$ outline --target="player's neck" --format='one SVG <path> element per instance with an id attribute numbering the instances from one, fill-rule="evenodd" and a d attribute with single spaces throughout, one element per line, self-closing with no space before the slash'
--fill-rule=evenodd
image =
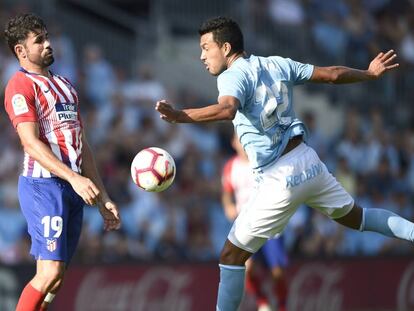
<path id="1" fill-rule="evenodd" d="M 49 68 L 47 67 L 41 67 L 36 65 L 30 64 L 20 63 L 20 66 L 25 70 L 30 73 L 36 74 L 48 77 L 50 76 Z"/>
<path id="2" fill-rule="evenodd" d="M 243 52 L 239 53 L 236 53 L 230 56 L 227 62 L 228 63 L 227 68 L 230 68 L 231 66 L 238 58 L 243 57 L 245 53 Z"/>

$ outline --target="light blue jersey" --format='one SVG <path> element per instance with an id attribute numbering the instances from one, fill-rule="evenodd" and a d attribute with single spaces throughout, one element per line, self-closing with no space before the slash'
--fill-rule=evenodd
<path id="1" fill-rule="evenodd" d="M 248 58 L 239 58 L 225 71 L 219 75 L 217 80 L 219 96 L 232 96 L 237 98 L 241 104 L 233 121 L 234 126 L 241 143 L 247 154 L 253 169 L 261 168 L 270 164 L 277 160 L 285 148 L 290 138 L 299 135 L 304 135 L 305 141 L 307 132 L 306 128 L 302 122 L 296 118 L 292 104 L 293 86 L 305 82 L 311 78 L 313 71 L 313 65 L 296 62 L 290 59 L 276 56 L 268 57 L 258 57 L 253 55 Z"/>

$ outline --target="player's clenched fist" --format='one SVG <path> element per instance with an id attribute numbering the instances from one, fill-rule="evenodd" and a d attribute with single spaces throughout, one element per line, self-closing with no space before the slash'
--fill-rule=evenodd
<path id="1" fill-rule="evenodd" d="M 179 111 L 175 109 L 165 100 L 161 100 L 156 103 L 156 107 L 155 108 L 160 114 L 160 118 L 168 122 L 175 123 L 177 120 Z"/>

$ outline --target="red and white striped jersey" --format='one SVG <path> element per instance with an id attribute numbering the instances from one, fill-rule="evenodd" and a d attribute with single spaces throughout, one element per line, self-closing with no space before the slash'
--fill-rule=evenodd
<path id="1" fill-rule="evenodd" d="M 248 161 L 243 159 L 236 155 L 228 160 L 224 166 L 222 174 L 222 187 L 224 192 L 228 192 L 233 194 L 235 199 L 236 208 L 239 213 L 244 205 L 246 205 L 249 199 L 254 187 L 254 178 L 252 169 Z"/>
<path id="2" fill-rule="evenodd" d="M 74 171 L 80 173 L 82 144 L 81 141 L 82 123 L 79 113 L 79 103 L 77 93 L 69 81 L 62 77 L 53 73 L 48 77 L 28 72 L 21 68 L 9 81 L 6 87 L 5 94 L 5 108 L 12 123 L 15 129 L 20 122 L 37 122 L 39 127 L 39 139 L 47 145 L 57 157 Z M 53 175 L 28 154 L 25 152 L 22 176 L 35 177 L 52 177 Z"/>

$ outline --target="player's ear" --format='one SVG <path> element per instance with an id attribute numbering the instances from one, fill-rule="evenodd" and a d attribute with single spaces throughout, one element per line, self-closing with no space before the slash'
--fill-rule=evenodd
<path id="1" fill-rule="evenodd" d="M 16 54 L 18 58 L 26 58 L 27 56 L 24 46 L 21 44 L 16 44 L 14 47 L 15 54 Z"/>
<path id="2" fill-rule="evenodd" d="M 229 42 L 225 42 L 223 45 L 224 52 L 226 57 L 230 55 L 231 49 L 231 44 Z"/>

